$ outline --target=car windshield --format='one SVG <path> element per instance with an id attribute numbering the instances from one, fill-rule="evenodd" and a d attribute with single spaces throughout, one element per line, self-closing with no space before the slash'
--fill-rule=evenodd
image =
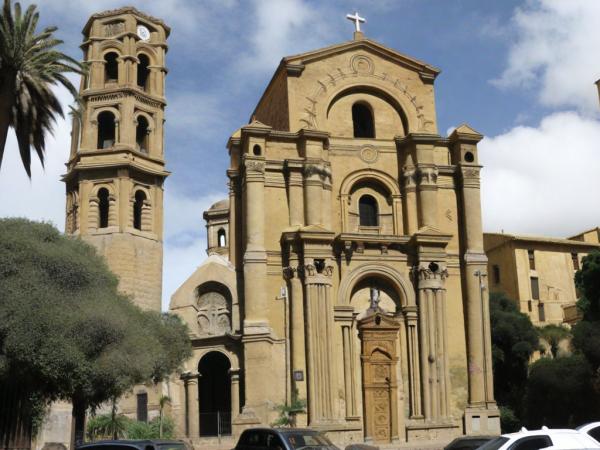
<path id="1" fill-rule="evenodd" d="M 502 436 L 494 439 L 477 448 L 477 450 L 497 450 L 510 439 Z"/>
<path id="2" fill-rule="evenodd" d="M 297 449 L 305 447 L 324 447 L 333 445 L 326 436 L 320 433 L 297 431 L 297 432 L 284 433 L 286 439 L 292 448 Z"/>

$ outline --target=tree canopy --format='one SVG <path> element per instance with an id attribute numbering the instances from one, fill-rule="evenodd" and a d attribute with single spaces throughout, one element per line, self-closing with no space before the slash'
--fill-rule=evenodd
<path id="1" fill-rule="evenodd" d="M 492 347 L 495 394 L 499 405 L 510 408 L 517 417 L 521 417 L 522 411 L 522 398 L 524 394 L 527 380 L 529 360 L 534 351 L 539 348 L 539 334 L 527 315 L 520 312 L 515 301 L 500 293 L 490 293 L 490 316 L 492 336 Z"/>
<path id="2" fill-rule="evenodd" d="M 63 111 L 60 103 L 52 90 L 54 85 L 60 84 L 67 88 L 76 99 L 77 91 L 64 74 L 71 72 L 82 73 L 82 65 L 72 58 L 60 52 L 55 48 L 63 42 L 53 37 L 57 27 L 48 27 L 37 33 L 36 28 L 40 17 L 35 5 L 30 5 L 23 14 L 20 3 L 15 3 L 13 13 L 10 0 L 4 0 L 0 18 L 0 166 L 2 161 L 9 127 L 14 128 L 22 161 L 27 174 L 31 177 L 31 146 L 35 150 L 42 164 L 44 163 L 45 139 L 46 132 L 51 132 L 57 114 L 63 117 Z"/>
<path id="3" fill-rule="evenodd" d="M 0 290 L 2 297 L 0 304 L 0 383 L 17 380 L 27 385 L 31 393 L 42 405 L 56 399 L 69 400 L 84 407 L 93 407 L 127 392 L 133 385 L 163 379 L 178 368 L 191 352 L 186 325 L 176 316 L 155 312 L 143 311 L 117 290 L 117 280 L 94 248 L 80 239 L 65 236 L 50 224 L 18 219 L 0 219 Z"/>

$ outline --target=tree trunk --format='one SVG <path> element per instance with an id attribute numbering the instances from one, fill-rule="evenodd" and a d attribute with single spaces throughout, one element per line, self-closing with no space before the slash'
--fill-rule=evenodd
<path id="1" fill-rule="evenodd" d="M 75 450 L 80 445 L 84 443 L 85 433 L 85 424 L 87 405 L 85 401 L 77 398 L 73 398 L 72 420 L 70 449 Z"/>
<path id="2" fill-rule="evenodd" d="M 10 111 L 15 99 L 15 84 L 14 79 L 15 77 L 10 74 L 6 74 L 0 81 L 0 168 L 1 166 L 2 160 L 6 143 L 10 120 Z"/>

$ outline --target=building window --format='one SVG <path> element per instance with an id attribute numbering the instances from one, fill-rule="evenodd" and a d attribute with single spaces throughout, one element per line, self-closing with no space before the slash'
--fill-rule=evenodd
<path id="1" fill-rule="evenodd" d="M 226 245 L 226 234 L 224 229 L 219 229 L 217 234 L 218 240 L 218 247 L 225 247 Z"/>
<path id="2" fill-rule="evenodd" d="M 98 130 L 97 149 L 104 149 L 113 147 L 115 143 L 116 127 L 115 121 L 115 117 L 113 113 L 109 111 L 102 111 L 98 116 Z"/>
<path id="3" fill-rule="evenodd" d="M 539 300 L 540 296 L 539 295 L 539 279 L 536 277 L 532 277 L 530 278 L 531 282 L 531 289 L 532 299 L 537 300 Z"/>
<path id="4" fill-rule="evenodd" d="M 148 418 L 148 397 L 147 393 L 137 393 L 137 420 L 141 422 L 147 422 Z"/>
<path id="5" fill-rule="evenodd" d="M 139 61 L 137 67 L 137 84 L 141 89 L 148 90 L 148 83 L 150 71 L 149 68 L 150 62 L 148 56 L 141 54 L 137 56 Z"/>
<path id="6" fill-rule="evenodd" d="M 372 111 L 370 107 L 363 103 L 355 103 L 352 107 L 352 116 L 354 132 L 354 138 L 375 138 L 374 120 Z"/>
<path id="7" fill-rule="evenodd" d="M 133 227 L 141 231 L 142 229 L 142 216 L 144 201 L 146 200 L 146 196 L 144 192 L 139 189 L 135 194 L 135 199 L 133 207 Z"/>
<path id="8" fill-rule="evenodd" d="M 118 82 L 118 54 L 114 52 L 108 52 L 104 57 L 105 65 L 104 69 L 105 79 L 105 83 L 112 82 Z"/>
<path id="9" fill-rule="evenodd" d="M 534 250 L 528 250 L 528 252 L 529 266 L 530 270 L 535 270 L 535 259 Z"/>
<path id="10" fill-rule="evenodd" d="M 578 254 L 576 253 L 571 253 L 571 254 L 574 270 L 576 270 L 576 271 L 580 269 Z"/>
<path id="11" fill-rule="evenodd" d="M 532 312 L 533 308 L 532 305 L 532 301 L 530 300 L 527 302 L 528 306 L 528 312 Z"/>
<path id="12" fill-rule="evenodd" d="M 543 303 L 539 303 L 538 308 L 539 321 L 541 322 L 545 322 L 545 308 Z"/>
<path id="13" fill-rule="evenodd" d="M 100 188 L 98 192 L 98 202 L 99 212 L 98 219 L 99 217 L 98 224 L 98 228 L 104 228 L 108 227 L 109 207 L 109 194 L 108 189 L 104 188 Z"/>
<path id="14" fill-rule="evenodd" d="M 493 272 L 494 282 L 495 284 L 499 284 L 500 282 L 500 269 L 498 265 L 494 265 L 493 268 Z"/>
<path id="15" fill-rule="evenodd" d="M 369 195 L 363 195 L 359 201 L 359 220 L 360 226 L 378 226 L 378 209 L 377 202 L 375 198 Z"/>
<path id="16" fill-rule="evenodd" d="M 140 115 L 137 117 L 136 136 L 136 146 L 137 150 L 148 154 L 149 142 L 149 125 L 147 120 L 144 116 Z"/>

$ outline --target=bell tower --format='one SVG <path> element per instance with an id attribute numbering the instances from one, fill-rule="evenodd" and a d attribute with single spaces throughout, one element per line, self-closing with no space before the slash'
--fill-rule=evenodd
<path id="1" fill-rule="evenodd" d="M 81 237 L 95 246 L 105 257 L 112 271 L 119 277 L 121 290 L 131 296 L 136 304 L 143 308 L 161 311 L 163 241 L 163 182 L 169 174 L 165 169 L 163 125 L 165 102 L 165 56 L 167 49 L 166 40 L 171 30 L 166 24 L 131 7 L 126 7 L 92 15 L 83 29 L 84 40 L 81 46 L 88 72 L 82 79 L 80 90 L 81 103 L 74 115 L 71 150 L 66 173 L 63 178 L 66 185 L 66 232 Z"/>

